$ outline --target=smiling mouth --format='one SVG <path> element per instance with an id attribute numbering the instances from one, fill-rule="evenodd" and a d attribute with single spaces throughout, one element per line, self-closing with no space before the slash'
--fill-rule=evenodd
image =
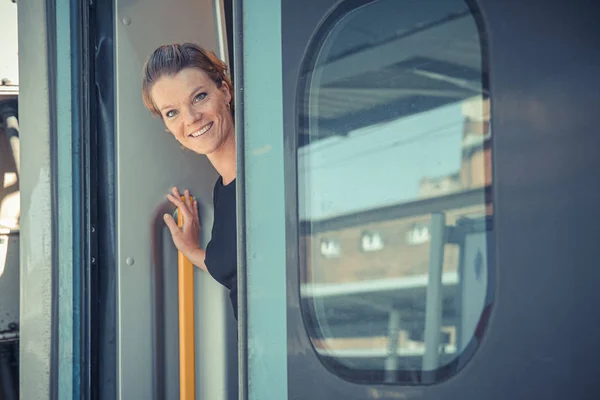
<path id="1" fill-rule="evenodd" d="M 190 134 L 189 137 L 195 138 L 199 137 L 203 135 L 211 129 L 213 125 L 213 122 L 210 123 L 201 129 Z"/>

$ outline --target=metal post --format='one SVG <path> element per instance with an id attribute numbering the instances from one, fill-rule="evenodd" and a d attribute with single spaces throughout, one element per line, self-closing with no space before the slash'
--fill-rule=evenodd
<path id="1" fill-rule="evenodd" d="M 385 362 L 386 382 L 395 382 L 396 371 L 398 370 L 398 344 L 400 325 L 400 318 L 401 314 L 399 308 L 394 307 L 390 310 L 388 328 L 388 355 Z"/>
<path id="2" fill-rule="evenodd" d="M 430 229 L 431 241 L 429 265 L 429 275 L 426 298 L 425 329 L 424 337 L 425 343 L 425 353 L 423 359 L 422 369 L 426 371 L 438 369 L 439 349 L 441 338 L 442 300 L 443 294 L 442 289 L 442 278 L 443 262 L 445 239 L 445 215 L 442 213 L 434 213 L 431 218 Z"/>

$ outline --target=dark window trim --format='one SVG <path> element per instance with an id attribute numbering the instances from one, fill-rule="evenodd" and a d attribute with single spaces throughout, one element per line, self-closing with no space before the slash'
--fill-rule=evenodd
<path id="1" fill-rule="evenodd" d="M 88 321 L 91 365 L 89 372 L 90 376 L 91 398 L 102 400 L 114 399 L 117 395 L 117 269 L 116 190 L 115 132 L 114 127 L 115 112 L 114 37 L 114 7 L 112 2 L 95 2 L 90 4 L 86 20 L 89 24 L 89 43 L 85 61 L 89 66 L 87 86 L 90 128 L 91 132 L 87 150 L 89 154 L 90 174 L 88 182 L 90 219 L 87 227 L 90 239 L 88 258 L 94 257 L 95 261 L 91 266 L 88 279 L 90 304 Z"/>

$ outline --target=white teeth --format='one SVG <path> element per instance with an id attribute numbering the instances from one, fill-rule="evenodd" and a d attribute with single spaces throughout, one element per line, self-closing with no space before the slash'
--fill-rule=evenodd
<path id="1" fill-rule="evenodd" d="M 189 136 L 196 138 L 194 137 L 198 137 L 204 134 L 205 133 L 212 127 L 213 123 L 211 121 L 211 123 L 200 130 L 193 133 Z"/>

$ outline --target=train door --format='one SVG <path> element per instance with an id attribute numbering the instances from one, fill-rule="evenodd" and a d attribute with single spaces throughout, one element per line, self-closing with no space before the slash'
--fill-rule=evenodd
<path id="1" fill-rule="evenodd" d="M 117 0 L 114 4 L 114 66 L 98 64 L 100 75 L 108 76 L 114 67 L 115 170 L 117 186 L 116 201 L 117 261 L 117 318 L 118 396 L 123 399 L 144 398 L 176 398 L 179 392 L 178 365 L 177 255 L 162 218 L 164 211 L 172 209 L 165 197 L 173 186 L 190 189 L 199 202 L 203 246 L 209 241 L 212 222 L 212 193 L 217 174 L 206 158 L 183 149 L 165 129 L 161 121 L 151 117 L 141 101 L 141 74 L 143 62 L 157 46 L 174 42 L 193 42 L 216 52 L 223 60 L 228 58 L 222 2 L 209 0 L 153 1 L 138 2 Z M 235 348 L 237 331 L 226 292 L 209 275 L 199 270 L 195 272 L 196 398 L 231 399 L 236 397 L 237 354 Z"/>
<path id="2" fill-rule="evenodd" d="M 190 189 L 199 202 L 203 245 L 210 239 L 212 190 L 218 175 L 205 158 L 183 150 L 159 121 L 143 107 L 141 92 L 143 62 L 158 45 L 174 42 L 195 42 L 215 52 L 222 58 L 228 60 L 223 2 L 211 0 L 83 2 L 61 0 L 19 3 L 20 53 L 22 84 L 23 151 L 22 224 L 26 232 L 22 243 L 21 278 L 22 318 L 20 395 L 24 398 L 166 399 L 179 397 L 177 253 L 160 215 L 173 211 L 165 196 L 173 186 Z M 195 398 L 236 399 L 237 374 L 236 327 L 226 292 L 206 274 L 195 272 Z"/>
<path id="3" fill-rule="evenodd" d="M 241 390 L 248 399 L 469 399 L 595 398 L 598 387 L 594 374 L 600 324 L 593 306 L 599 301 L 596 239 L 599 195 L 595 174 L 600 166 L 595 111 L 600 105 L 598 71 L 600 60 L 594 41 L 599 10 L 595 2 L 507 2 L 450 0 L 422 2 L 390 0 L 306 1 L 237 2 L 240 29 L 238 87 L 243 86 L 243 134 L 240 241 L 246 267 L 240 291 L 245 383 Z"/>

